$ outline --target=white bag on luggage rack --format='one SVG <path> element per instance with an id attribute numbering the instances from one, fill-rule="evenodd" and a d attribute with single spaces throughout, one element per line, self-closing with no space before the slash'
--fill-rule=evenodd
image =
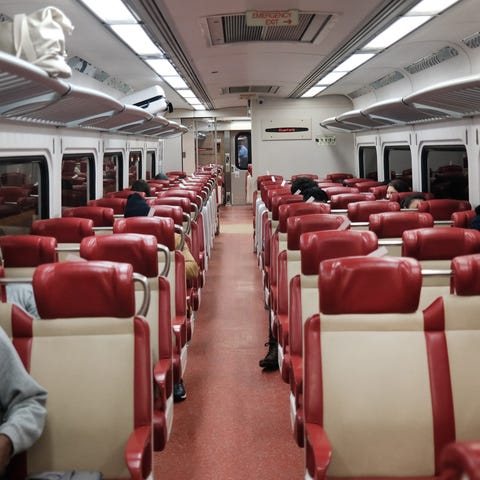
<path id="1" fill-rule="evenodd" d="M 0 49 L 30 62 L 45 70 L 50 76 L 66 78 L 72 76 L 72 71 L 66 61 L 65 40 L 65 33 L 71 34 L 73 30 L 73 25 L 63 12 L 54 7 L 46 7 L 29 14 L 20 14 L 14 15 L 13 22 L 5 21 L 0 23 Z"/>

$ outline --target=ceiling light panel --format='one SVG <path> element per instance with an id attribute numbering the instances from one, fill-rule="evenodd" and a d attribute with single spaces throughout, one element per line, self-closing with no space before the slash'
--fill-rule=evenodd
<path id="1" fill-rule="evenodd" d="M 330 85 L 334 83 L 347 74 L 349 72 L 339 72 L 335 71 L 330 73 L 320 80 L 317 84 L 317 86 L 326 85 L 324 86 Z"/>
<path id="2" fill-rule="evenodd" d="M 128 44 L 133 51 L 139 55 L 161 55 L 162 53 L 160 49 L 153 43 L 141 25 L 135 24 L 137 25 L 111 25 L 111 27 L 114 31 L 124 42 Z"/>
<path id="3" fill-rule="evenodd" d="M 157 73 L 163 77 L 173 76 L 177 76 L 178 74 L 176 70 L 168 60 L 164 59 L 147 59 L 146 61 Z"/>
<path id="4" fill-rule="evenodd" d="M 337 72 L 342 72 L 344 71 L 349 72 L 353 70 L 361 65 L 366 62 L 376 54 L 372 53 L 357 53 L 359 54 L 354 54 L 338 66 L 332 71 Z"/>
<path id="5" fill-rule="evenodd" d="M 324 86 L 316 86 L 311 88 L 300 97 L 303 98 L 309 98 L 313 97 L 322 91 L 327 87 Z"/>
<path id="6" fill-rule="evenodd" d="M 121 0 L 81 0 L 94 14 L 107 24 L 138 23 L 136 19 Z"/>
<path id="7" fill-rule="evenodd" d="M 460 0 L 423 0 L 408 12 L 407 15 L 412 15 L 410 14 L 419 15 L 436 15 L 448 8 Z"/>

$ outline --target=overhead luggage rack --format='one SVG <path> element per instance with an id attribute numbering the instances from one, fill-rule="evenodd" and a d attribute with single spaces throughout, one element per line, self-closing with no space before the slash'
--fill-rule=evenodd
<path id="1" fill-rule="evenodd" d="M 321 126 L 325 128 L 333 131 L 342 133 L 343 132 L 356 132 L 365 129 L 365 127 L 361 127 L 357 125 L 350 124 L 342 122 L 338 120 L 334 117 L 330 117 L 320 123 Z"/>
<path id="2" fill-rule="evenodd" d="M 391 125 L 392 122 L 385 120 L 379 120 L 371 118 L 365 115 L 362 111 L 358 110 L 354 110 L 352 111 L 346 112 L 336 117 L 339 122 L 353 125 L 357 127 L 364 128 L 376 128 L 387 125 Z"/>
<path id="3" fill-rule="evenodd" d="M 475 75 L 461 79 L 444 83 L 431 87 L 423 89 L 404 98 L 404 102 L 418 109 L 426 108 L 444 113 L 446 116 L 458 117 L 474 115 L 480 113 L 480 75 Z"/>
<path id="4" fill-rule="evenodd" d="M 6 53 L 0 51 L 0 115 L 6 115 L 10 116 L 17 115 L 40 109 L 56 101 L 68 93 L 70 89 L 69 85 L 61 80 L 52 78 L 43 70 L 27 62 Z"/>
<path id="5" fill-rule="evenodd" d="M 144 109 L 133 105 L 126 105 L 104 93 L 91 89 L 73 85 L 49 76 L 45 71 L 30 63 L 9 54 L 0 51 L 0 118 L 61 127 L 76 127 L 130 134 L 135 134 L 165 138 L 185 133 L 189 129 L 160 116 L 156 116 Z"/>
<path id="6" fill-rule="evenodd" d="M 416 123 L 437 120 L 444 118 L 446 114 L 439 112 L 429 112 L 405 103 L 401 98 L 389 100 L 376 103 L 362 110 L 362 113 L 375 120 L 382 120 L 386 122 L 390 122 L 390 125 L 410 123 Z"/>

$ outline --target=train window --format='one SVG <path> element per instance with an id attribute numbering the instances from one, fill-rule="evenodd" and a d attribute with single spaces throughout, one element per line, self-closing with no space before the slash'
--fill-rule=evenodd
<path id="1" fill-rule="evenodd" d="M 27 158 L 2 159 L 0 166 L 0 234 L 28 234 L 34 220 L 47 217 L 49 212 L 48 199 L 48 194 L 42 195 L 42 192 L 48 192 L 49 187 L 47 162 L 44 157 L 25 157 Z"/>
<path id="2" fill-rule="evenodd" d="M 136 180 L 141 178 L 142 166 L 142 156 L 140 150 L 135 152 L 131 152 L 129 156 L 129 186 L 131 186 Z"/>
<path id="3" fill-rule="evenodd" d="M 468 185 L 468 160 L 465 147 L 461 145 L 455 146 L 427 146 L 422 149 L 421 157 L 422 177 L 422 190 L 430 192 L 434 194 L 436 198 L 450 198 L 462 200 L 468 200 L 469 196 Z"/>
<path id="4" fill-rule="evenodd" d="M 359 173 L 361 178 L 369 178 L 373 180 L 378 180 L 377 163 L 377 156 L 376 147 L 372 146 L 370 147 L 360 147 L 359 152 Z"/>
<path id="5" fill-rule="evenodd" d="M 155 155 L 155 151 L 147 151 L 146 164 L 146 179 L 148 180 L 155 177 L 156 173 L 156 166 L 155 162 L 156 158 Z"/>
<path id="6" fill-rule="evenodd" d="M 95 174 L 94 169 L 94 159 L 92 155 L 65 155 L 62 160 L 62 209 L 87 205 L 87 201 L 95 194 L 92 190 L 95 184 L 94 178 Z"/>
<path id="7" fill-rule="evenodd" d="M 243 170 L 247 170 L 249 164 L 251 164 L 251 132 L 240 132 L 235 137 L 235 164 L 237 168 Z"/>
<path id="8" fill-rule="evenodd" d="M 412 188 L 412 167 L 411 152 L 409 147 L 399 146 L 387 146 L 384 151 L 384 170 L 385 180 L 388 181 L 398 178 L 404 180 Z"/>
<path id="9" fill-rule="evenodd" d="M 122 153 L 108 153 L 104 155 L 103 164 L 103 197 L 108 193 L 120 190 L 122 188 L 121 181 L 123 170 Z"/>

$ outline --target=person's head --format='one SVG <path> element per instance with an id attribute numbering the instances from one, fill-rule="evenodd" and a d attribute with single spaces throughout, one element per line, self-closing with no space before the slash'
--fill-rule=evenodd
<path id="1" fill-rule="evenodd" d="M 421 194 L 413 194 L 403 199 L 401 203 L 401 208 L 412 209 L 418 209 L 418 207 L 421 202 L 426 200 L 425 196 Z"/>
<path id="2" fill-rule="evenodd" d="M 145 180 L 141 179 L 139 179 L 134 181 L 131 187 L 131 190 L 140 192 L 144 192 L 149 198 L 151 195 L 150 188 L 148 184 Z"/>
<path id="3" fill-rule="evenodd" d="M 390 181 L 387 187 L 387 189 L 386 198 L 389 199 L 392 193 L 408 192 L 410 190 L 409 186 L 404 180 L 400 179 L 395 179 L 391 181 Z"/>
<path id="4" fill-rule="evenodd" d="M 291 194 L 295 194 L 299 189 L 301 193 L 306 189 L 317 187 L 318 187 L 317 183 L 313 179 L 306 177 L 298 177 L 292 182 L 291 187 Z"/>
<path id="5" fill-rule="evenodd" d="M 314 202 L 318 202 L 327 203 L 328 201 L 328 197 L 325 191 L 320 188 L 318 186 L 310 188 L 309 188 L 302 191 L 303 199 L 305 201 L 309 200 L 312 196 L 314 200 Z"/>
<path id="6" fill-rule="evenodd" d="M 156 175 L 155 175 L 154 179 L 159 180 L 168 180 L 168 177 L 163 173 L 161 172 Z"/>
<path id="7" fill-rule="evenodd" d="M 134 194 L 129 195 L 127 201 L 124 213 L 125 218 L 131 217 L 142 216 L 148 216 L 150 209 L 150 207 L 145 200 L 141 195 L 137 193 L 132 193 Z"/>

